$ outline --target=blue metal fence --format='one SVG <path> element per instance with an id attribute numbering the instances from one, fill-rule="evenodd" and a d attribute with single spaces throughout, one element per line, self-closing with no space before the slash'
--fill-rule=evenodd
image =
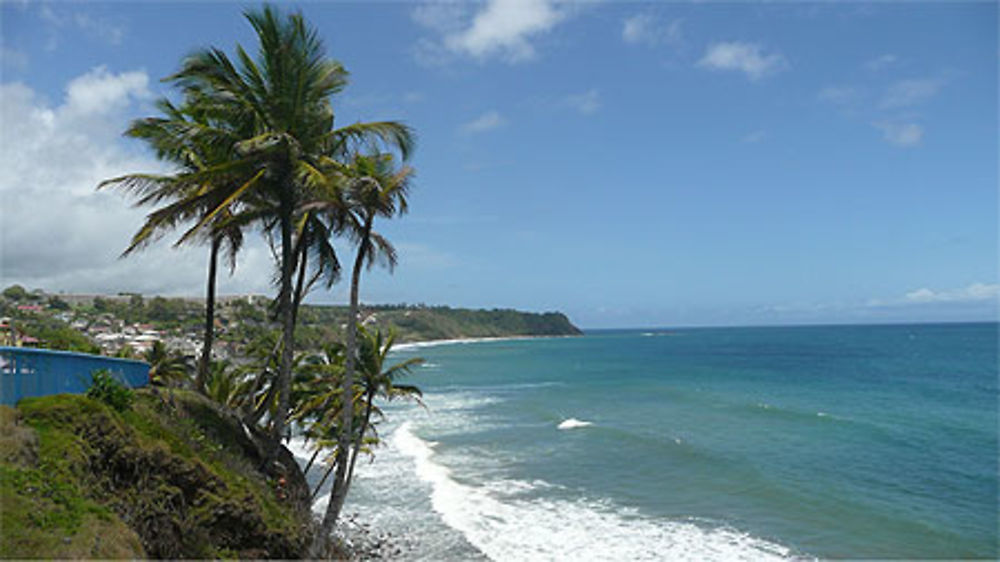
<path id="1" fill-rule="evenodd" d="M 129 387 L 141 387 L 148 383 L 149 366 L 146 362 L 79 353 L 20 347 L 0 347 L 0 376 L 2 380 L 2 392 L 0 396 L 0 404 L 13 405 L 22 398 L 63 393 L 85 393 L 90 384 L 92 372 L 103 368 Z"/>

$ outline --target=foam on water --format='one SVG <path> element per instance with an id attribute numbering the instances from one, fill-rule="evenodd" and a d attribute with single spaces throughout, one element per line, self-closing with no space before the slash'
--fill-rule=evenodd
<path id="1" fill-rule="evenodd" d="M 544 482 L 505 482 L 476 486 L 455 481 L 448 468 L 433 461 L 434 447 L 412 433 L 410 422 L 404 422 L 392 435 L 393 446 L 413 460 L 417 477 L 431 485 L 431 505 L 448 526 L 461 532 L 469 542 L 491 559 L 504 561 L 533 560 L 777 560 L 789 558 L 791 554 L 787 548 L 728 528 L 705 528 L 691 522 L 650 519 L 605 502 L 582 499 L 574 501 L 540 498 L 520 499 L 521 492 L 547 486 Z"/>
<path id="2" fill-rule="evenodd" d="M 574 418 L 570 418 L 565 420 L 558 424 L 557 428 L 561 430 L 565 430 L 577 428 L 585 427 L 593 425 L 592 422 L 588 421 L 581 420 Z"/>
<path id="3" fill-rule="evenodd" d="M 397 344 L 393 346 L 393 351 L 401 351 L 446 345 L 465 344 L 502 341 L 517 341 L 529 339 L 533 339 L 535 337 L 523 336 L 514 336 L 510 337 L 495 337 L 467 338 L 447 339 Z"/>
<path id="4" fill-rule="evenodd" d="M 312 457 L 314 450 L 311 443 L 308 443 L 302 436 L 296 436 L 285 443 L 286 448 L 298 459 L 300 460 L 300 464 L 304 464 Z"/>

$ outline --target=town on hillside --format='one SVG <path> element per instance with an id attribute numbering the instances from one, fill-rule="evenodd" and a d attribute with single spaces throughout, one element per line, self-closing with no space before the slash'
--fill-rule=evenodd
<path id="1" fill-rule="evenodd" d="M 204 299 L 148 297 L 135 293 L 111 295 L 50 293 L 41 289 L 29 290 L 14 284 L 0 292 L 0 345 L 37 347 L 125 357 L 142 357 L 159 341 L 171 352 L 194 361 L 201 354 L 204 338 Z M 473 337 L 575 335 L 581 333 L 563 314 L 553 312 L 541 314 L 504 310 L 473 310 L 436 306 L 398 304 L 363 306 L 358 317 L 360 324 L 394 330 L 401 341 L 419 341 Z M 216 342 L 212 349 L 212 359 L 241 364 L 255 345 L 272 340 L 278 328 L 272 313 L 272 299 L 259 295 L 235 295 L 217 297 L 214 323 Z M 346 306 L 303 305 L 295 339 L 304 351 L 321 349 L 326 342 L 338 340 L 346 327 L 348 314 Z"/>

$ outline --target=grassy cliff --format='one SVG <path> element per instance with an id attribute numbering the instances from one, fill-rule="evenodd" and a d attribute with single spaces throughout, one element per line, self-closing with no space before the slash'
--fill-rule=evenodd
<path id="1" fill-rule="evenodd" d="M 121 413 L 98 401 L 79 395 L 58 395 L 23 400 L 16 409 L 0 406 L 0 525 L 3 537 L 0 558 L 299 558 L 307 549 L 310 529 L 305 482 L 287 451 L 266 473 L 261 471 L 261 441 L 246 431 L 236 418 L 196 394 L 180 391 L 169 394 L 137 391 L 132 406 Z"/>

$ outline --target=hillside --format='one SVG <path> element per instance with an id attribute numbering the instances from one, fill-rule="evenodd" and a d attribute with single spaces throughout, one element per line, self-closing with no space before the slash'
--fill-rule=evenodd
<path id="1" fill-rule="evenodd" d="M 170 348 L 192 357 L 200 353 L 203 330 L 204 300 L 193 298 L 144 297 L 135 293 L 114 296 L 49 294 L 39 290 L 29 292 L 16 286 L 5 289 L 0 297 L 0 316 L 9 319 L 9 327 L 0 326 L 0 336 L 8 340 L 20 339 L 28 345 L 88 352 L 116 353 L 125 346 L 142 351 L 155 339 L 161 340 Z M 527 336 L 567 336 L 581 333 L 564 314 L 556 312 L 534 313 L 504 309 L 482 310 L 404 304 L 400 305 L 362 305 L 359 317 L 364 324 L 395 329 L 399 342 L 482 337 Z M 272 318 L 270 298 L 258 296 L 231 296 L 219 298 L 216 310 L 217 358 L 236 359 L 245 355 L 247 346 L 265 339 L 278 328 Z M 333 340 L 341 340 L 348 315 L 347 306 L 305 305 L 300 310 L 295 339 L 302 350 L 318 349 Z"/>
<path id="2" fill-rule="evenodd" d="M 564 314 L 556 312 L 540 313 L 522 312 L 508 309 L 476 310 L 440 306 L 436 307 L 398 305 L 394 306 L 367 306 L 362 308 L 362 320 L 363 324 L 395 329 L 400 341 L 408 342 L 446 339 L 513 336 L 565 336 L 578 335 L 582 333 Z M 339 331 L 347 322 L 347 308 L 340 306 L 306 306 L 301 314 L 303 332 L 329 326 Z"/>
<path id="3" fill-rule="evenodd" d="M 207 400 L 189 392 L 176 391 L 169 397 L 139 390 L 130 409 L 119 412 L 99 401 L 76 395 L 57 395 L 23 400 L 17 409 L 0 406 L 0 490 L 3 537 L 0 558 L 295 558 L 303 556 L 309 540 L 308 489 L 290 453 L 284 453 L 270 474 L 260 473 L 260 445 L 243 431 L 237 420 Z M 287 484 L 277 484 L 282 476 Z"/>

